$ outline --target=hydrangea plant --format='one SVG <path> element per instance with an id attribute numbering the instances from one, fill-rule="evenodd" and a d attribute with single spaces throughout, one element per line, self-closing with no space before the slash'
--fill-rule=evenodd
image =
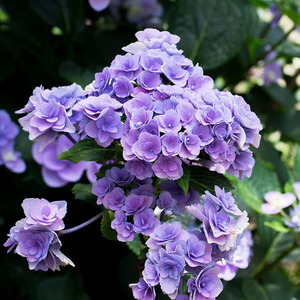
<path id="1" fill-rule="evenodd" d="M 93 164 L 94 175 L 89 192 L 97 197 L 96 204 L 100 206 L 101 212 L 87 222 L 66 230 L 62 219 L 66 213 L 66 201 L 49 202 L 44 199 L 25 199 L 22 205 L 25 215 L 11 230 L 8 239 L 4 245 L 27 259 L 30 270 L 55 270 L 64 265 L 74 265 L 60 250 L 61 245 L 60 236 L 77 230 L 103 217 L 102 233 L 134 247 L 143 265 L 139 282 L 130 284 L 134 299 L 155 299 L 157 287 L 171 299 L 215 299 L 223 290 L 220 269 L 224 262 L 234 265 L 234 254 L 237 249 L 252 243 L 243 242 L 243 235 L 249 223 L 247 213 L 239 209 L 231 191 L 232 186 L 223 175 L 225 171 L 241 180 L 250 176 L 255 162 L 249 145 L 259 146 L 261 125 L 260 120 L 241 96 L 215 89 L 213 79 L 204 74 L 202 68 L 183 55 L 183 51 L 177 48 L 180 37 L 169 32 L 151 29 L 136 32 L 137 41 L 123 48 L 126 54 L 116 56 L 110 66 L 95 74 L 95 80 L 83 90 L 78 84 L 48 89 L 37 86 L 25 107 L 17 112 L 26 114 L 19 121 L 31 140 L 35 140 L 34 155 L 37 162 L 43 165 L 43 179 L 54 186 L 79 179 L 88 162 Z"/>

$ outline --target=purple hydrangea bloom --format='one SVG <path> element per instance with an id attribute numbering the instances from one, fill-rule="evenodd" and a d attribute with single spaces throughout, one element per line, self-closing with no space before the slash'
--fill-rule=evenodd
<path id="1" fill-rule="evenodd" d="M 162 82 L 162 80 L 159 74 L 160 73 L 153 73 L 149 71 L 142 71 L 137 80 L 138 84 L 142 87 L 147 90 L 152 90 L 158 87 Z"/>
<path id="2" fill-rule="evenodd" d="M 64 132 L 71 133 L 75 132 L 74 124 L 81 120 L 81 116 L 77 116 L 73 109 L 74 105 L 85 97 L 86 93 L 80 86 L 75 83 L 69 86 L 55 87 L 50 90 L 45 90 L 42 88 L 36 88 L 33 95 L 30 98 L 24 109 L 19 110 L 15 113 L 29 113 L 24 117 L 20 118 L 19 121 L 25 131 L 29 132 L 29 140 L 36 140 L 41 150 L 45 148 L 45 146 L 54 140 L 58 134 Z"/>
<path id="3" fill-rule="evenodd" d="M 182 141 L 181 152 L 180 150 L 179 156 L 183 158 L 194 159 L 199 155 L 201 147 L 200 146 L 200 140 L 198 136 L 188 131 L 184 131 L 186 132 L 180 132 L 179 135 Z"/>
<path id="4" fill-rule="evenodd" d="M 103 204 L 105 208 L 113 210 L 117 210 L 122 208 L 125 202 L 125 196 L 124 192 L 121 188 L 117 187 L 115 187 L 112 191 L 106 194 L 103 199 Z"/>
<path id="5" fill-rule="evenodd" d="M 176 201 L 169 192 L 165 191 L 162 191 L 159 195 L 158 199 L 157 200 L 157 205 L 160 209 L 164 209 L 168 211 L 168 210 L 172 210 L 174 206 L 176 203 Z"/>
<path id="6" fill-rule="evenodd" d="M 108 86 L 110 79 L 110 71 L 108 67 L 105 67 L 101 73 L 100 72 L 95 74 L 95 80 L 93 83 L 93 87 L 98 90 L 101 91 L 106 90 L 104 89 Z"/>
<path id="7" fill-rule="evenodd" d="M 142 300 L 154 300 L 156 296 L 154 287 L 153 287 L 146 282 L 143 278 L 140 278 L 138 283 L 136 284 L 130 284 L 129 286 L 132 290 L 133 295 L 135 299 Z"/>
<path id="8" fill-rule="evenodd" d="M 133 85 L 128 78 L 124 76 L 119 76 L 113 83 L 113 91 L 116 96 L 120 98 L 124 98 L 128 97 L 133 93 L 134 89 Z"/>
<path id="9" fill-rule="evenodd" d="M 121 138 L 120 142 L 122 146 L 123 150 L 123 156 L 125 160 L 131 160 L 135 158 L 136 157 L 133 151 L 132 152 L 132 147 L 137 141 L 139 137 L 140 133 L 139 131 L 135 129 L 131 129 L 128 133 Z"/>
<path id="10" fill-rule="evenodd" d="M 111 223 L 111 228 L 115 229 L 126 222 L 127 221 L 127 217 L 124 212 L 120 209 L 119 209 L 115 211 L 114 218 Z"/>
<path id="11" fill-rule="evenodd" d="M 247 213 L 244 211 L 242 215 L 237 219 L 230 215 L 219 207 L 215 205 L 206 197 L 204 207 L 200 203 L 187 206 L 187 211 L 202 222 L 203 231 L 209 244 L 217 244 L 219 249 L 222 251 L 227 251 L 235 247 L 238 236 L 247 228 L 248 224 L 248 220 Z"/>
<path id="12" fill-rule="evenodd" d="M 120 186 L 124 186 L 130 184 L 134 178 L 132 174 L 124 167 L 121 169 L 117 167 L 112 167 L 112 168 L 107 170 L 105 173 L 106 178 L 112 182 Z"/>
<path id="13" fill-rule="evenodd" d="M 290 219 L 286 219 L 285 221 L 285 225 L 287 225 L 289 227 L 294 228 L 295 231 L 298 232 L 300 231 L 300 204 L 297 204 L 291 208 L 289 213 Z"/>
<path id="14" fill-rule="evenodd" d="M 67 203 L 66 201 L 58 201 L 50 202 L 45 199 L 31 198 L 27 198 L 23 200 L 22 206 L 26 217 L 25 220 L 25 228 L 29 228 L 33 226 L 46 226 L 50 229 L 56 231 L 62 230 L 64 228 L 64 224 L 62 220 L 66 213 L 66 209 Z"/>
<path id="15" fill-rule="evenodd" d="M 126 222 L 116 227 L 117 235 L 117 239 L 122 242 L 126 242 L 131 241 L 134 239 L 135 235 L 134 229 L 133 228 L 133 224 L 129 222 Z"/>
<path id="16" fill-rule="evenodd" d="M 132 152 L 140 159 L 149 162 L 151 162 L 155 161 L 158 155 L 161 151 L 161 145 L 160 140 L 158 136 L 152 135 L 146 132 L 142 132 L 139 136 L 138 140 L 132 145 Z"/>
<path id="17" fill-rule="evenodd" d="M 176 157 L 160 155 L 153 165 L 152 168 L 155 174 L 158 178 L 164 178 L 172 180 L 176 180 L 182 177 L 183 175 L 182 162 L 180 158 Z"/>
<path id="18" fill-rule="evenodd" d="M 138 179 L 141 180 L 152 177 L 153 173 L 152 166 L 152 164 L 139 159 L 132 159 L 134 160 L 127 161 L 125 164 L 126 169 L 134 176 Z"/>
<path id="19" fill-rule="evenodd" d="M 179 65 L 175 62 L 175 60 L 170 59 L 166 61 L 161 68 L 164 75 L 173 83 L 181 87 L 185 86 L 189 77 L 189 72 L 185 70 Z"/>
<path id="20" fill-rule="evenodd" d="M 141 107 L 139 108 L 133 109 L 131 112 L 130 124 L 130 128 L 133 129 L 141 129 L 151 121 L 153 113 L 149 110 L 144 109 L 146 108 Z"/>
<path id="21" fill-rule="evenodd" d="M 188 265 L 191 267 L 205 266 L 212 262 L 212 246 L 207 243 L 206 241 L 202 240 L 199 239 L 196 235 L 192 234 L 191 234 L 189 239 L 187 240 L 186 244 L 186 248 L 185 259 Z"/>
<path id="22" fill-rule="evenodd" d="M 17 125 L 13 122 L 12 121 L 9 115 L 5 110 L 1 109 L 0 112 L 0 149 L 2 149 L 10 143 L 14 141 L 15 137 L 19 134 L 19 129 Z"/>
<path id="23" fill-rule="evenodd" d="M 270 62 L 266 62 L 264 67 L 263 68 L 262 79 L 264 80 L 264 84 L 267 86 L 270 86 L 273 82 L 277 82 L 277 80 L 283 77 L 282 67 L 281 66 L 278 61 L 275 61 L 271 63 Z"/>
<path id="24" fill-rule="evenodd" d="M 103 203 L 103 198 L 115 188 L 115 186 L 113 182 L 112 182 L 108 179 L 104 177 L 104 178 L 97 180 L 93 185 L 92 189 L 92 193 L 96 195 L 98 197 L 97 200 L 97 204 L 99 205 Z"/>
<path id="25" fill-rule="evenodd" d="M 160 223 L 160 221 L 156 218 L 152 209 L 148 208 L 143 211 L 137 214 L 134 214 L 134 223 L 133 228 L 135 232 L 145 235 L 149 236 Z"/>
<path id="26" fill-rule="evenodd" d="M 166 156 L 174 156 L 178 155 L 181 149 L 182 142 L 177 132 L 168 132 L 161 137 L 162 153 Z"/>
<path id="27" fill-rule="evenodd" d="M 223 289 L 223 285 L 221 281 L 218 276 L 219 272 L 219 268 L 215 267 L 213 268 L 207 267 L 201 271 L 198 275 L 196 279 L 193 278 L 189 279 L 187 284 L 188 286 L 188 292 L 190 293 L 190 297 L 193 299 L 214 299 L 220 294 Z"/>
<path id="28" fill-rule="evenodd" d="M 243 235 L 234 253 L 233 257 L 234 258 L 229 261 L 223 259 L 215 264 L 220 269 L 219 278 L 221 278 L 227 281 L 228 281 L 232 280 L 235 276 L 238 269 L 246 269 L 248 266 L 252 255 L 252 251 L 251 247 L 253 244 L 253 242 L 250 230 L 246 230 L 243 234 Z"/>
<path id="29" fill-rule="evenodd" d="M 153 199 L 152 197 L 144 195 L 130 194 L 130 195 L 126 197 L 124 205 L 122 208 L 126 215 L 133 215 L 141 212 L 148 208 L 152 205 Z"/>
<path id="30" fill-rule="evenodd" d="M 21 159 L 22 154 L 20 152 L 16 152 L 14 149 L 14 142 L 9 142 L 6 146 L 2 147 L 0 147 L 0 165 L 3 165 L 11 171 L 15 173 L 23 173 L 26 169 L 26 165 L 23 159 Z"/>
<path id="31" fill-rule="evenodd" d="M 49 144 L 41 151 L 39 151 L 39 145 L 36 143 L 33 144 L 32 150 L 32 154 L 34 159 L 38 164 L 42 165 L 42 176 L 45 183 L 49 186 L 54 188 L 58 188 L 63 186 L 70 182 L 77 182 L 81 177 L 83 173 L 86 168 L 85 162 L 80 162 L 77 164 L 71 162 L 67 160 L 60 160 L 56 157 L 63 152 L 69 150 L 73 144 L 66 136 L 62 135 L 58 137 L 58 139 L 53 141 Z M 76 139 L 79 137 L 75 136 L 73 137 Z"/>
<path id="32" fill-rule="evenodd" d="M 183 255 L 179 251 L 172 253 L 167 253 L 162 247 L 159 251 L 160 259 L 156 267 L 159 275 L 159 282 L 163 293 L 169 295 L 170 298 L 175 298 L 178 292 L 181 275 L 183 271 L 185 265 L 185 261 Z"/>
<path id="33" fill-rule="evenodd" d="M 156 119 L 157 119 L 159 128 L 161 132 L 166 133 L 171 132 L 175 133 L 180 131 L 181 127 L 180 118 L 178 114 L 175 110 L 171 109 L 167 111 L 166 112 L 166 113 L 162 115 L 157 116 Z"/>
<path id="34" fill-rule="evenodd" d="M 100 114 L 98 119 L 95 121 L 90 121 L 86 124 L 85 129 L 86 134 L 90 137 L 94 138 L 100 146 L 106 147 L 110 145 L 114 140 L 123 137 L 123 124 L 121 121 L 119 114 L 115 112 L 112 108 L 105 108 Z"/>
<path id="35" fill-rule="evenodd" d="M 149 239 L 147 240 L 146 245 L 151 249 L 158 249 L 162 246 L 174 241 L 178 240 L 182 240 L 186 241 L 188 240 L 190 236 L 188 232 L 183 229 L 181 223 L 163 223 L 155 228 L 154 232 L 151 234 Z"/>

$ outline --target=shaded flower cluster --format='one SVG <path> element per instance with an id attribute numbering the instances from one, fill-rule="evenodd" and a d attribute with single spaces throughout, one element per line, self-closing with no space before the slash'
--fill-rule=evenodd
<path id="1" fill-rule="evenodd" d="M 1 109 L 0 112 L 0 165 L 4 165 L 6 167 L 11 171 L 17 173 L 21 173 L 25 171 L 26 167 L 25 162 L 21 158 L 21 153 L 14 150 L 15 146 L 15 138 L 19 133 L 19 129 L 17 125 L 12 121 L 9 115 L 5 110 Z"/>
<path id="2" fill-rule="evenodd" d="M 91 162 L 86 162 L 82 161 L 77 164 L 71 162 L 67 160 L 60 160 L 56 157 L 63 152 L 68 150 L 74 145 L 66 136 L 62 135 L 56 139 L 49 144 L 40 152 L 38 148 L 38 143 L 34 143 L 32 147 L 32 155 L 35 161 L 42 166 L 41 173 L 43 179 L 47 186 L 54 188 L 62 187 L 63 186 L 70 182 L 75 182 L 79 181 L 82 176 L 84 171 L 86 171 L 87 177 L 91 183 L 97 180 L 95 174 L 100 170 L 101 165 L 93 161 Z M 78 140 L 78 135 L 74 134 L 71 136 L 76 140 Z"/>
<path id="3" fill-rule="evenodd" d="M 59 267 L 69 265 L 74 266 L 73 262 L 69 259 L 60 251 L 61 245 L 57 232 L 64 228 L 64 224 L 62 220 L 66 213 L 66 201 L 58 201 L 50 202 L 45 199 L 28 198 L 23 201 L 22 206 L 26 217 L 18 221 L 15 226 L 11 228 L 8 239 L 3 246 L 9 247 L 8 252 L 15 248 L 14 252 L 27 259 L 30 270 L 41 270 L 46 271 L 50 269 L 53 271 L 61 269 Z"/>

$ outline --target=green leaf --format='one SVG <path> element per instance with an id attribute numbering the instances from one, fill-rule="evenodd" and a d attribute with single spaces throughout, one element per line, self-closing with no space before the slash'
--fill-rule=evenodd
<path id="1" fill-rule="evenodd" d="M 266 226 L 273 229 L 274 230 L 278 232 L 284 233 L 289 232 L 289 230 L 284 224 L 283 220 L 281 219 L 278 219 L 270 221 L 265 221 L 264 224 Z"/>
<path id="2" fill-rule="evenodd" d="M 128 247 L 132 252 L 138 256 L 141 254 L 141 248 L 142 242 L 141 244 L 140 236 L 138 235 L 136 235 L 134 239 L 132 241 L 126 242 L 126 243 Z"/>
<path id="3" fill-rule="evenodd" d="M 63 160 L 68 160 L 74 163 L 77 163 L 81 161 L 91 161 L 104 162 L 113 159 L 115 152 L 114 146 L 111 146 L 104 148 L 98 145 L 94 139 L 88 138 L 81 140 L 74 144 L 69 150 L 62 153 L 57 158 Z"/>
<path id="4" fill-rule="evenodd" d="M 296 103 L 296 100 L 293 94 L 289 89 L 281 87 L 277 84 L 273 83 L 269 86 L 264 86 L 263 89 L 272 99 L 283 106 L 287 109 L 292 109 Z"/>
<path id="5" fill-rule="evenodd" d="M 213 193 L 215 192 L 215 188 L 214 190 L 215 185 L 219 186 L 221 188 L 225 188 L 226 192 L 234 188 L 233 187 L 229 181 L 224 175 L 211 171 L 206 168 L 201 167 L 192 165 L 193 166 L 189 166 L 190 172 L 190 182 L 189 184 L 191 188 L 200 194 L 204 194 L 206 190 Z"/>
<path id="6" fill-rule="evenodd" d="M 184 167 L 183 165 L 183 175 L 180 179 L 176 180 L 177 184 L 183 189 L 185 195 L 189 194 L 188 193 L 191 170 L 185 165 Z"/>
<path id="7" fill-rule="evenodd" d="M 84 201 L 89 203 L 93 205 L 96 205 L 97 196 L 92 193 L 92 184 L 86 184 L 78 183 L 74 185 L 72 189 L 72 193 L 75 194 L 75 199 L 83 200 Z"/>
<path id="8" fill-rule="evenodd" d="M 228 176 L 232 182 L 236 185 L 239 196 L 252 208 L 257 212 L 262 213 L 260 209 L 261 205 L 264 201 L 264 194 L 271 191 L 281 191 L 281 186 L 277 175 L 274 171 L 271 164 L 268 163 L 259 159 L 257 159 L 250 178 L 246 178 L 242 181 L 240 181 L 236 178 L 232 176 Z"/>
<path id="9" fill-rule="evenodd" d="M 257 281 L 251 278 L 247 278 L 243 280 L 242 284 L 242 288 L 244 295 L 245 296 L 247 300 L 259 299 L 260 300 L 267 300 L 269 299 L 266 293 L 263 288 L 259 285 Z"/>
<path id="10" fill-rule="evenodd" d="M 111 211 L 109 210 L 104 213 L 104 214 L 101 221 L 101 229 L 102 235 L 106 238 L 110 240 L 117 240 L 117 232 L 113 229 L 111 227 L 111 223 L 114 218 L 114 213 Z"/>
<path id="11" fill-rule="evenodd" d="M 194 62 L 198 62 L 205 69 L 213 69 L 223 64 L 235 55 L 241 47 L 245 37 L 245 30 L 241 12 L 233 2 L 229 0 L 187 0 L 179 1 L 174 5 L 173 9 L 169 15 L 169 28 L 170 32 L 179 35 L 181 39 L 178 47 L 184 50 L 186 57 L 190 57 Z"/>

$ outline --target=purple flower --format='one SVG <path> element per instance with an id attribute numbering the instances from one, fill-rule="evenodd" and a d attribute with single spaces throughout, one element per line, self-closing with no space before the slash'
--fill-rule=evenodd
<path id="1" fill-rule="evenodd" d="M 153 113 L 149 110 L 146 110 L 142 107 L 134 109 L 131 112 L 130 124 L 130 128 L 133 129 L 142 129 L 145 125 L 149 123 L 152 118 Z"/>
<path id="2" fill-rule="evenodd" d="M 156 296 L 154 287 L 153 287 L 146 282 L 143 278 L 140 278 L 138 283 L 136 284 L 130 284 L 129 286 L 132 290 L 134 298 L 140 300 L 154 300 Z"/>
<path id="3" fill-rule="evenodd" d="M 213 268 L 207 267 L 201 271 L 198 275 L 196 279 L 192 278 L 189 279 L 187 284 L 188 286 L 188 292 L 190 293 L 190 297 L 193 299 L 214 299 L 220 294 L 223 289 L 223 285 L 221 281 L 218 277 L 219 272 L 219 268 L 215 267 Z"/>
<path id="4" fill-rule="evenodd" d="M 134 178 L 132 174 L 124 167 L 121 169 L 117 167 L 112 167 L 112 168 L 107 170 L 105 174 L 106 178 L 112 182 L 118 185 L 123 186 L 130 184 Z"/>
<path id="5" fill-rule="evenodd" d="M 156 227 L 153 233 L 151 233 L 150 238 L 147 240 L 146 245 L 151 249 L 158 249 L 162 246 L 174 241 L 178 240 L 182 240 L 186 241 L 188 240 L 190 236 L 188 232 L 183 229 L 181 223 L 175 222 L 177 223 L 163 223 L 163 224 Z"/>
<path id="6" fill-rule="evenodd" d="M 193 74 L 189 77 L 188 82 L 188 87 L 192 90 L 193 90 L 202 95 L 203 95 L 207 92 L 210 92 L 213 88 L 214 83 L 213 82 L 212 78 L 211 78 L 208 76 L 203 75 L 203 69 L 197 65 L 194 67 Z"/>
<path id="7" fill-rule="evenodd" d="M 125 166 L 130 173 L 140 180 L 144 180 L 144 179 L 152 177 L 153 173 L 152 166 L 152 164 L 139 159 L 132 159 L 134 160 L 127 161 L 125 164 Z"/>
<path id="8" fill-rule="evenodd" d="M 264 80 L 264 84 L 267 86 L 270 86 L 273 82 L 277 82 L 277 80 L 283 77 L 282 67 L 281 66 L 278 61 L 275 61 L 271 63 L 270 62 L 266 62 L 264 67 L 263 68 L 262 79 Z"/>
<path id="9" fill-rule="evenodd" d="M 117 239 L 122 242 L 126 242 L 131 241 L 134 239 L 135 235 L 135 233 L 133 229 L 133 224 L 128 222 L 126 222 L 116 227 L 117 235 Z"/>
<path id="10" fill-rule="evenodd" d="M 203 196 L 204 202 L 206 198 L 209 198 L 209 200 L 221 207 L 228 213 L 235 215 L 242 215 L 242 213 L 235 203 L 235 201 L 233 197 L 231 192 L 226 193 L 224 187 L 223 189 L 219 188 L 221 187 L 215 186 L 215 192 L 216 196 L 212 195 L 209 191 L 205 191 L 205 196 Z"/>
<path id="11" fill-rule="evenodd" d="M 99 96 L 90 96 L 87 98 L 79 102 L 74 106 L 74 110 L 81 112 L 83 112 L 88 118 L 96 121 L 99 117 L 102 111 L 106 108 L 110 108 L 114 110 L 119 110 L 122 106 L 122 104 L 107 94 L 103 94 Z"/>
<path id="12" fill-rule="evenodd" d="M 86 134 L 91 137 L 95 139 L 100 146 L 105 147 L 109 146 L 113 141 L 115 139 L 121 138 L 123 135 L 123 125 L 120 118 L 119 114 L 115 112 L 112 108 L 105 108 L 100 114 L 98 119 L 95 121 L 90 121 L 86 124 L 85 129 Z"/>
<path id="13" fill-rule="evenodd" d="M 125 202 L 125 196 L 124 192 L 121 188 L 117 187 L 115 187 L 112 191 L 106 194 L 103 199 L 103 204 L 105 208 L 113 210 L 117 210 L 122 208 Z"/>
<path id="14" fill-rule="evenodd" d="M 138 139 L 140 134 L 139 130 L 134 129 L 130 129 L 128 133 L 121 138 L 120 142 L 122 146 L 123 150 L 123 156 L 125 160 L 130 160 L 135 158 L 136 157 L 132 150 L 132 147 Z"/>
<path id="15" fill-rule="evenodd" d="M 111 223 L 111 228 L 115 229 L 126 222 L 127 221 L 127 217 L 124 212 L 120 209 L 119 209 L 115 211 L 114 218 Z"/>
<path id="16" fill-rule="evenodd" d="M 165 76 L 173 83 L 181 87 L 185 86 L 189 77 L 189 72 L 185 70 L 174 61 L 175 60 L 170 59 L 166 61 L 161 68 L 162 71 Z"/>
<path id="17" fill-rule="evenodd" d="M 149 52 L 144 52 L 141 54 L 141 58 L 140 62 L 144 70 L 149 71 L 153 73 L 161 73 L 161 67 L 163 64 L 163 57 L 158 54 L 158 52 L 153 52 L 147 51 Z"/>
<path id="18" fill-rule="evenodd" d="M 66 213 L 66 209 L 67 203 L 66 201 L 58 201 L 50 202 L 45 199 L 31 198 L 27 198 L 23 200 L 22 206 L 26 217 L 25 219 L 26 225 L 24 226 L 29 228 L 33 226 L 46 226 L 50 229 L 56 231 L 62 230 L 64 228 L 64 224 L 62 220 Z"/>
<path id="19" fill-rule="evenodd" d="M 133 93 L 134 89 L 133 85 L 128 78 L 124 76 L 119 76 L 113 84 L 113 91 L 116 96 L 120 98 L 124 98 L 128 97 Z"/>
<path id="20" fill-rule="evenodd" d="M 196 112 L 195 116 L 199 123 L 203 125 L 213 125 L 221 123 L 223 120 L 221 111 L 210 105 L 204 105 Z"/>
<path id="21" fill-rule="evenodd" d="M 234 218 L 226 212 L 213 204 L 207 197 L 203 206 L 199 203 L 187 206 L 187 211 L 202 222 L 203 231 L 209 244 L 216 243 L 221 251 L 227 251 L 235 247 L 237 238 L 244 230 L 248 225 L 248 220 L 247 213 L 244 211 L 242 215 L 237 219 Z"/>
<path id="22" fill-rule="evenodd" d="M 101 91 L 105 90 L 105 89 L 109 83 L 110 79 L 110 69 L 107 67 L 106 66 L 100 74 L 100 72 L 95 74 L 95 80 L 93 84 L 94 88 L 99 90 Z"/>
<path id="23" fill-rule="evenodd" d="M 166 112 L 166 113 L 162 115 L 156 117 L 160 131 L 166 133 L 171 132 L 175 133 L 180 131 L 181 127 L 180 118 L 178 114 L 175 110 L 171 109 L 167 111 Z"/>
<path id="24" fill-rule="evenodd" d="M 157 87 L 162 83 L 162 80 L 159 73 L 153 73 L 149 71 L 142 71 L 139 76 L 137 80 L 138 84 L 142 87 L 147 90 L 152 90 Z"/>
<path id="25" fill-rule="evenodd" d="M 14 150 L 14 141 L 11 141 L 3 147 L 0 147 L 0 165 L 3 165 L 11 171 L 15 173 L 23 173 L 26 169 L 26 165 L 23 159 L 21 159 L 21 153 Z"/>
<path id="26" fill-rule="evenodd" d="M 182 144 L 179 156 L 183 158 L 194 159 L 200 154 L 201 147 L 200 144 L 201 143 L 199 137 L 191 132 L 190 131 L 186 131 L 184 132 L 180 132 L 179 135 L 182 141 Z"/>
<path id="27" fill-rule="evenodd" d="M 196 123 L 195 116 L 196 110 L 190 103 L 186 102 L 181 102 L 176 106 L 176 110 L 180 118 L 182 126 L 186 129 L 191 130 L 192 130 L 194 126 Z"/>
<path id="28" fill-rule="evenodd" d="M 155 174 L 158 178 L 164 178 L 174 180 L 176 180 L 182 177 L 183 175 L 182 162 L 180 158 L 173 156 L 175 157 L 160 155 L 153 165 L 152 168 Z"/>
<path id="29" fill-rule="evenodd" d="M 48 227 L 34 226 L 26 230 L 23 226 L 25 221 L 20 220 L 12 229 L 10 233 L 9 238 L 4 245 L 5 247 L 10 246 L 9 252 L 15 245 L 16 247 L 14 252 L 23 257 L 27 258 L 28 264 L 30 270 L 40 270 L 47 271 L 49 268 L 53 271 L 60 269 L 60 266 L 64 266 L 68 264 L 74 266 L 73 262 L 69 259 L 60 251 L 61 243 L 57 235 L 54 231 L 51 231 Z"/>
<path id="30" fill-rule="evenodd" d="M 132 145 L 132 152 L 140 159 L 148 162 L 152 162 L 155 161 L 158 155 L 161 151 L 161 145 L 160 140 L 158 136 L 152 135 L 146 132 L 142 132 L 139 137 L 137 141 Z"/>
<path id="31" fill-rule="evenodd" d="M 298 204 L 294 206 L 290 209 L 289 216 L 290 217 L 289 219 L 285 219 L 285 222 L 284 222 L 288 227 L 295 228 L 293 229 L 297 232 L 299 232 L 300 228 L 300 204 Z"/>
<path id="32" fill-rule="evenodd" d="M 88 0 L 91 7 L 96 11 L 101 11 L 105 9 L 110 4 L 110 0 Z"/>
<path id="33" fill-rule="evenodd" d="M 267 193 L 264 195 L 264 199 L 268 202 L 261 205 L 261 210 L 266 214 L 275 214 L 279 212 L 284 208 L 289 206 L 296 200 L 296 196 L 294 194 L 290 193 L 285 193 L 283 194 L 277 191 L 272 191 Z"/>
<path id="34" fill-rule="evenodd" d="M 19 133 L 19 129 L 17 125 L 13 122 L 12 122 L 10 117 L 8 113 L 5 110 L 1 109 L 0 112 L 0 149 L 2 149 L 6 146 L 11 142 L 13 142 L 15 138 L 18 134 Z"/>
<path id="35" fill-rule="evenodd" d="M 144 43 L 148 48 L 153 49 L 157 49 L 161 47 L 164 42 L 168 43 L 169 44 L 176 44 L 179 42 L 180 38 L 178 36 L 168 33 L 170 32 L 164 31 L 160 31 L 156 29 L 148 28 L 145 29 L 145 30 L 137 32 L 135 35 L 136 35 L 138 41 Z"/>
<path id="36" fill-rule="evenodd" d="M 165 191 L 163 191 L 159 194 L 159 198 L 157 200 L 157 205 L 160 209 L 164 209 L 168 211 L 168 210 L 172 210 L 174 206 L 176 203 L 176 201 L 169 192 Z"/>
<path id="37" fill-rule="evenodd" d="M 159 275 L 159 282 L 163 293 L 169 295 L 170 298 L 175 298 L 177 294 L 179 286 L 181 275 L 183 271 L 185 265 L 185 261 L 182 253 L 167 253 L 162 247 L 159 251 L 160 259 L 156 267 Z"/>
<path id="38" fill-rule="evenodd" d="M 124 205 L 122 208 L 126 215 L 133 215 L 139 213 L 143 211 L 151 206 L 153 202 L 153 198 L 149 196 L 144 195 L 130 194 L 130 195 L 126 197 Z"/>
<path id="39" fill-rule="evenodd" d="M 104 178 L 97 180 L 93 185 L 92 189 L 92 193 L 96 195 L 98 197 L 97 200 L 97 204 L 99 205 L 103 203 L 103 198 L 115 188 L 115 186 L 113 182 L 112 182 L 108 179 L 104 177 Z"/>
<path id="40" fill-rule="evenodd" d="M 133 228 L 135 232 L 145 235 L 149 236 L 160 223 L 160 221 L 156 218 L 152 209 L 148 208 L 143 211 L 137 214 L 134 214 L 134 223 Z"/>
<path id="41" fill-rule="evenodd" d="M 178 134 L 178 133 L 173 132 L 169 132 L 165 134 L 161 137 L 162 152 L 164 156 L 175 156 L 180 153 L 182 142 Z"/>
<path id="42" fill-rule="evenodd" d="M 204 125 L 198 123 L 193 127 L 192 132 L 192 133 L 198 136 L 200 140 L 200 145 L 201 149 L 214 141 L 214 137 L 210 126 Z"/>
<path id="43" fill-rule="evenodd" d="M 65 185 L 70 182 L 74 182 L 78 181 L 81 177 L 83 173 L 86 166 L 83 161 L 76 164 L 71 162 L 67 160 L 60 160 L 56 157 L 63 152 L 69 150 L 73 144 L 66 136 L 62 135 L 57 139 L 53 141 L 49 144 L 41 151 L 37 148 L 40 146 L 36 143 L 33 144 L 32 150 L 32 154 L 34 159 L 38 164 L 42 165 L 42 176 L 45 183 L 49 186 L 55 188 L 61 187 Z M 79 138 L 76 136 L 72 136 L 76 139 Z"/>
<path id="44" fill-rule="evenodd" d="M 39 148 L 42 150 L 51 142 L 55 139 L 59 132 L 75 133 L 75 128 L 68 117 L 64 107 L 53 99 L 48 102 L 38 102 L 36 105 L 35 110 L 31 112 L 26 116 L 19 119 L 19 122 L 22 126 L 25 131 L 29 132 L 29 140 L 35 140 L 39 144 Z"/>
<path id="45" fill-rule="evenodd" d="M 141 68 L 139 62 L 140 56 L 137 54 L 133 55 L 129 53 L 127 53 L 127 54 L 123 56 L 121 55 L 117 55 L 112 63 L 110 68 L 111 72 L 111 77 L 113 78 L 121 76 L 125 76 L 126 77 L 130 80 L 135 80 L 141 71 Z"/>
<path id="46" fill-rule="evenodd" d="M 205 266 L 209 264 L 212 260 L 212 246 L 207 243 L 206 241 L 202 240 L 199 239 L 196 235 L 192 234 L 191 234 L 189 239 L 187 240 L 186 244 L 186 248 L 185 259 L 188 265 L 191 267 Z"/>

